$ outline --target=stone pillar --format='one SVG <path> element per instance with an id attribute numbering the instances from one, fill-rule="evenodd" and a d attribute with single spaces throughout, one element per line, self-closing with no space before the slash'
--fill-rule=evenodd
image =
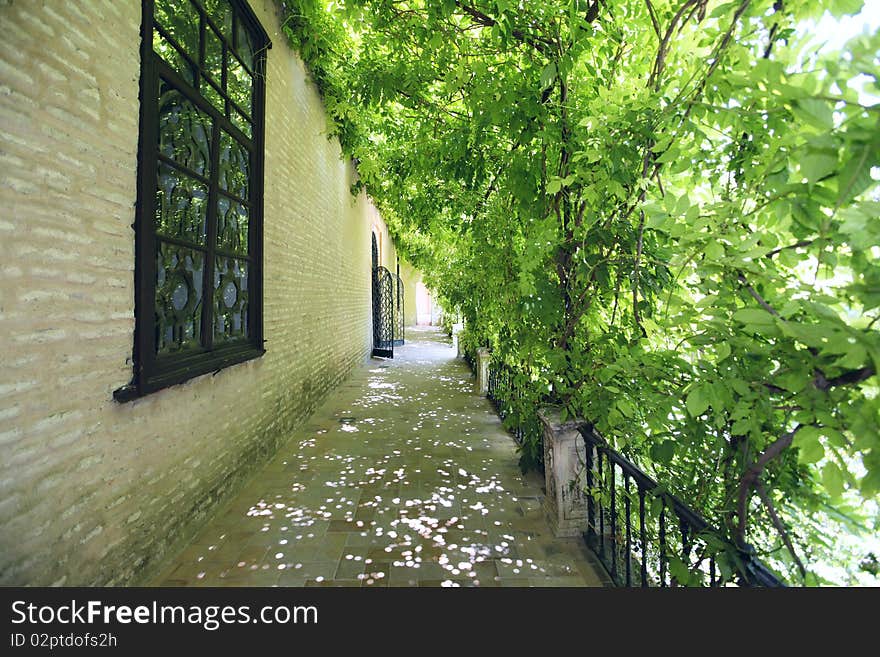
<path id="1" fill-rule="evenodd" d="M 457 357 L 460 358 L 464 356 L 463 351 L 459 339 L 459 335 L 463 329 L 464 324 L 460 322 L 453 324 L 452 328 L 452 332 L 453 348 L 455 348 L 457 352 Z"/>
<path id="2" fill-rule="evenodd" d="M 544 502 L 544 511 L 554 535 L 558 537 L 580 536 L 587 528 L 587 499 L 583 491 L 586 486 L 585 444 L 578 428 L 586 424 L 581 420 L 575 418 L 561 423 L 559 408 L 542 408 L 537 412 L 543 428 L 545 479 L 546 491 Z"/>
<path id="3" fill-rule="evenodd" d="M 479 394 L 485 395 L 488 391 L 488 383 L 489 365 L 491 354 L 487 348 L 481 347 L 476 350 L 476 383 Z"/>

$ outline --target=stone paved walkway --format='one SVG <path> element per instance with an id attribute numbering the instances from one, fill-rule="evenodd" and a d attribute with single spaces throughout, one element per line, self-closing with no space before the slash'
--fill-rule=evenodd
<path id="1" fill-rule="evenodd" d="M 268 464 L 252 478 L 236 498 L 220 509 L 187 549 L 176 557 L 153 584 L 171 586 L 596 586 L 601 582 L 580 539 L 555 539 L 542 516 L 541 479 L 536 475 L 520 475 L 514 441 L 502 428 L 487 399 L 475 394 L 471 373 L 436 328 L 408 328 L 406 346 L 396 349 L 394 360 L 371 359 L 335 391 Z"/>

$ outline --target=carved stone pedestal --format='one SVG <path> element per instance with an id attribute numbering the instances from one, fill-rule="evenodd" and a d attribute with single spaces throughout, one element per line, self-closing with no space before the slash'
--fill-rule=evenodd
<path id="1" fill-rule="evenodd" d="M 456 349 L 457 357 L 460 358 L 464 356 L 463 350 L 460 343 L 459 334 L 462 332 L 464 325 L 460 322 L 452 325 L 452 334 L 453 348 Z"/>
<path id="2" fill-rule="evenodd" d="M 577 428 L 585 424 L 582 420 L 574 419 L 561 423 L 559 410 L 554 408 L 542 408 L 537 412 L 543 427 L 544 455 L 546 494 L 544 502 L 544 511 L 552 530 L 557 537 L 581 536 L 587 526 L 587 501 L 583 491 L 586 485 L 585 444 Z"/>
<path id="3" fill-rule="evenodd" d="M 489 350 L 485 348 L 478 348 L 476 352 L 476 373 L 477 377 L 476 384 L 478 393 L 484 395 L 488 392 L 488 376 L 491 354 Z"/>

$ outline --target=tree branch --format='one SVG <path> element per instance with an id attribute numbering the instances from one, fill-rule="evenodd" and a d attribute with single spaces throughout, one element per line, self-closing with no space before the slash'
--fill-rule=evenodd
<path id="1" fill-rule="evenodd" d="M 738 487 L 737 514 L 738 521 L 735 536 L 737 543 L 741 546 L 745 545 L 745 537 L 748 520 L 748 502 L 750 493 L 768 463 L 777 457 L 792 444 L 793 438 L 803 425 L 798 425 L 791 431 L 784 434 L 768 446 L 755 462 L 750 465 L 742 476 Z"/>
<path id="2" fill-rule="evenodd" d="M 617 273 L 615 286 L 614 301 L 612 315 L 611 320 L 609 326 L 609 331 L 615 322 L 619 301 L 620 288 L 622 279 L 622 272 L 621 268 L 617 268 Z"/>
<path id="3" fill-rule="evenodd" d="M 855 370 L 848 371 L 830 379 L 826 378 L 823 372 L 817 369 L 814 377 L 813 384 L 819 390 L 826 391 L 841 385 L 849 385 L 861 382 L 877 374 L 873 366 L 866 366 Z"/>
<path id="4" fill-rule="evenodd" d="M 642 326 L 638 308 L 638 296 L 640 277 L 640 263 L 642 255 L 644 230 L 645 224 L 645 215 L 643 209 L 640 213 L 640 218 L 637 233 L 636 255 L 635 256 L 633 278 L 633 288 L 632 292 L 633 298 L 633 315 L 635 324 L 643 336 L 647 335 L 643 326 Z"/>
<path id="5" fill-rule="evenodd" d="M 769 515 L 774 526 L 779 533 L 782 540 L 796 564 L 801 575 L 802 579 L 806 579 L 806 570 L 804 565 L 796 551 L 789 535 L 781 519 L 777 513 L 775 507 L 764 486 L 761 481 L 756 481 L 755 487 Z"/>
<path id="6" fill-rule="evenodd" d="M 549 50 L 555 46 L 554 42 L 545 37 L 539 36 L 531 35 L 521 29 L 514 29 L 510 32 L 516 39 L 533 47 L 543 54 L 547 54 Z M 475 22 L 484 27 L 492 27 L 498 24 L 497 20 L 471 6 L 464 3 L 459 0 L 456 0 L 456 5 Z"/>
<path id="7" fill-rule="evenodd" d="M 775 40 L 776 35 L 779 27 L 779 21 L 775 21 L 771 29 L 768 38 L 768 44 L 763 54 L 763 59 L 769 59 Z M 773 6 L 773 12 L 776 13 L 782 11 L 783 7 L 783 0 L 777 0 Z"/>
<path id="8" fill-rule="evenodd" d="M 778 312 L 750 285 L 742 272 L 738 272 L 738 280 L 755 300 L 769 313 L 777 317 L 780 316 Z"/>
<path id="9" fill-rule="evenodd" d="M 652 4 L 651 0 L 645 0 L 651 22 L 658 39 L 662 40 L 661 30 L 656 14 L 656 12 Z"/>
<path id="10" fill-rule="evenodd" d="M 678 10 L 671 21 L 665 33 L 661 39 L 655 59 L 653 70 L 649 78 L 648 85 L 656 90 L 659 88 L 660 77 L 665 66 L 665 60 L 670 41 L 677 25 L 687 10 L 701 0 L 686 0 Z"/>
<path id="11" fill-rule="evenodd" d="M 780 253 L 785 250 L 804 247 L 812 245 L 816 240 L 814 239 L 810 239 L 806 240 L 801 240 L 795 243 L 790 245 L 777 248 L 769 252 L 765 257 L 772 258 Z"/>

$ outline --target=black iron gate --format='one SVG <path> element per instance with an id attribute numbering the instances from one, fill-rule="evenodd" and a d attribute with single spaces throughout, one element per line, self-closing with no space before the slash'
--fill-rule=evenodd
<path id="1" fill-rule="evenodd" d="M 393 348 L 395 344 L 395 319 L 394 314 L 395 308 L 394 279 L 392 275 L 385 267 L 379 266 L 373 268 L 372 282 L 373 286 L 373 345 L 372 356 L 393 358 Z"/>

